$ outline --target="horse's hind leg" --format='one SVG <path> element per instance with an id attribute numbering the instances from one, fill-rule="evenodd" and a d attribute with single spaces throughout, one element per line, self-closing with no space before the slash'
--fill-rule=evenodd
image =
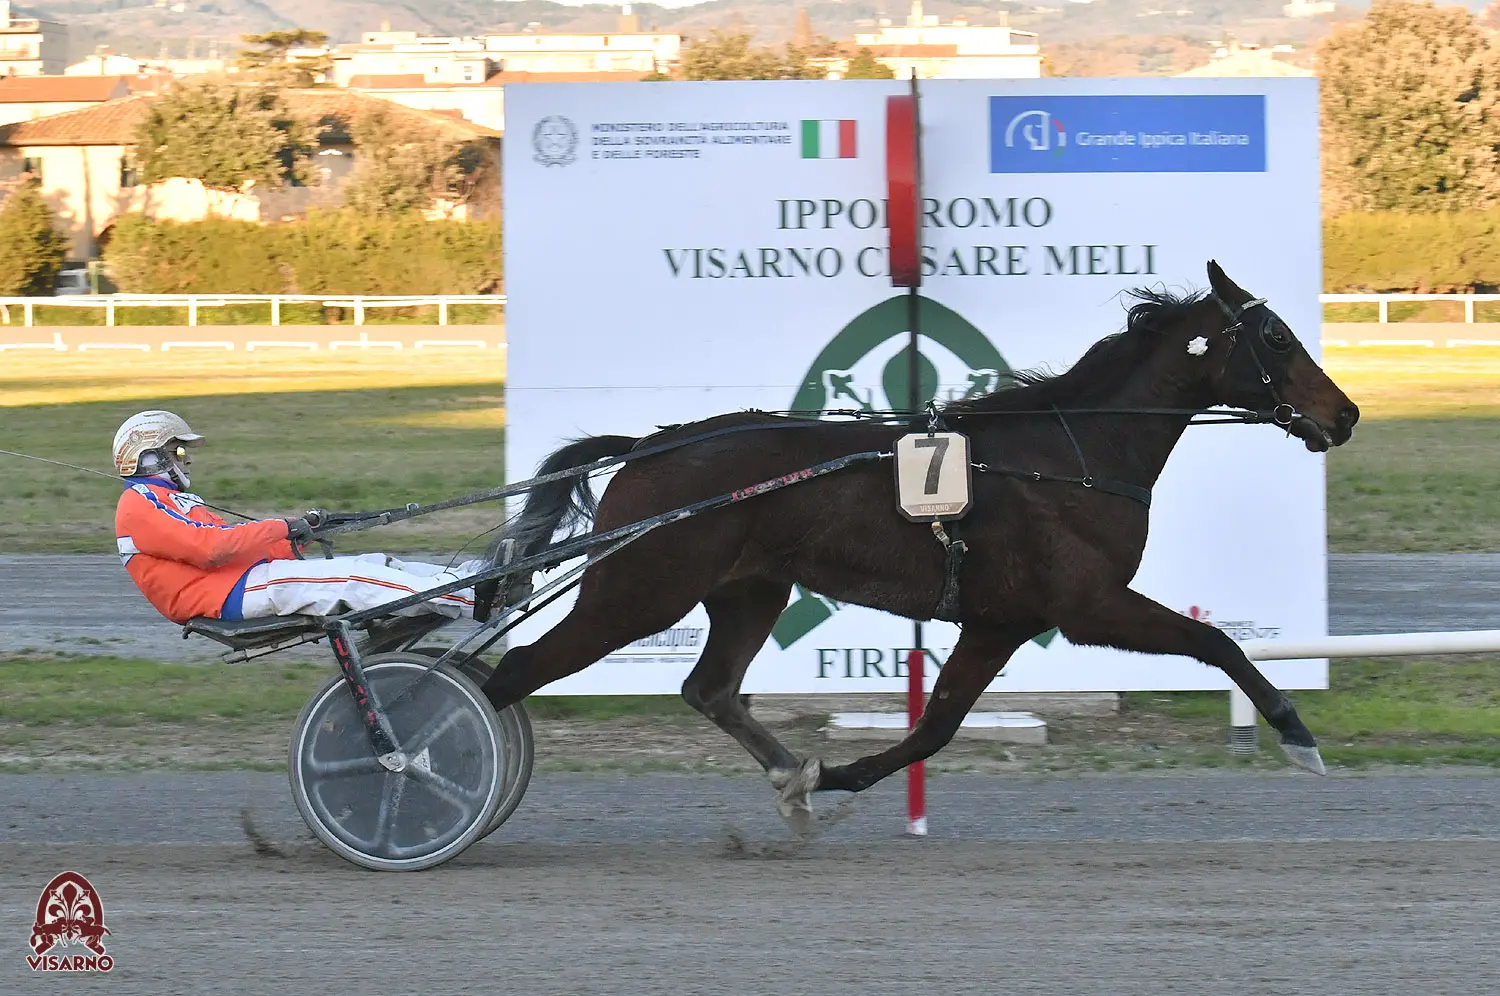
<path id="1" fill-rule="evenodd" d="M 749 714 L 738 693 L 748 668 L 786 606 L 791 585 L 754 578 L 735 580 L 714 590 L 702 600 L 710 619 L 709 638 L 698 662 L 681 687 L 684 700 L 731 736 L 769 772 L 778 790 L 795 777 L 800 760 Z M 805 796 L 801 808 L 806 812 Z"/>
<path id="2" fill-rule="evenodd" d="M 662 587 L 653 588 L 650 598 L 635 597 L 629 589 L 598 583 L 585 586 L 569 614 L 533 644 L 509 648 L 482 689 L 497 710 L 503 710 L 550 683 L 575 673 L 634 641 L 667 629 L 688 613 L 699 600 L 699 596 L 685 585 L 669 591 Z"/>

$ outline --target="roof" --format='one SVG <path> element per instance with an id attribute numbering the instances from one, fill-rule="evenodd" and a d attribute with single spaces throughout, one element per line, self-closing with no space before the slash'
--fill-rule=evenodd
<path id="1" fill-rule="evenodd" d="M 140 94 L 103 103 L 96 106 L 8 125 L 0 126 L 0 146 L 121 146 L 134 144 L 136 132 L 157 96 Z M 343 89 L 308 89 L 288 92 L 288 101 L 295 109 L 312 111 L 325 130 L 322 136 L 324 145 L 348 142 L 350 123 L 359 112 L 377 106 L 411 122 L 421 121 L 438 127 L 447 134 L 465 140 L 503 137 L 500 131 L 441 113 L 412 109 L 381 98 Z"/>
<path id="2" fill-rule="evenodd" d="M 959 46 L 955 44 L 888 44 L 854 45 L 850 44 L 849 48 L 856 51 L 865 48 L 870 50 L 873 57 L 880 58 L 904 57 L 909 58 L 953 58 L 959 56 Z"/>
<path id="3" fill-rule="evenodd" d="M 485 85 L 502 85 L 506 83 L 537 82 L 638 82 L 644 74 L 640 71 L 547 72 L 514 71 L 500 71 L 485 81 Z"/>
<path id="4" fill-rule="evenodd" d="M 142 73 L 137 75 L 129 76 L 124 78 L 131 94 L 146 93 L 160 93 L 170 88 L 176 80 L 171 73 Z"/>
<path id="5" fill-rule="evenodd" d="M 442 113 L 411 108 L 376 96 L 371 96 L 355 90 L 342 89 L 309 89 L 289 92 L 287 101 L 298 110 L 309 109 L 318 115 L 318 120 L 328 131 L 324 137 L 325 142 L 342 138 L 347 139 L 350 123 L 359 112 L 378 107 L 407 120 L 435 125 L 451 135 L 466 140 L 478 138 L 501 138 L 503 132 Z"/>
<path id="6" fill-rule="evenodd" d="M 82 109 L 0 126 L 0 146 L 109 146 L 134 144 L 136 129 L 145 118 L 153 97 L 142 95 L 122 98 Z"/>
<path id="7" fill-rule="evenodd" d="M 359 74 L 351 77 L 348 83 L 348 88 L 361 89 L 397 89 L 419 88 L 426 86 L 425 77 L 421 74 L 395 74 L 381 75 Z"/>
<path id="8" fill-rule="evenodd" d="M 130 91 L 126 78 L 121 76 L 15 76 L 0 78 L 0 103 L 73 103 L 93 101 L 102 102 L 127 95 Z"/>

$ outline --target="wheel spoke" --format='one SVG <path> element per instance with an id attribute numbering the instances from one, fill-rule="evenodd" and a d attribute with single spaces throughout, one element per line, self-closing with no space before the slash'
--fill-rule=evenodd
<path id="1" fill-rule="evenodd" d="M 404 790 L 405 779 L 400 773 L 388 772 L 382 790 L 380 805 L 377 813 L 375 838 L 370 842 L 372 852 L 380 852 L 387 849 L 395 819 L 395 814 L 399 807 Z"/>
<path id="2" fill-rule="evenodd" d="M 410 755 L 416 755 L 429 746 L 456 724 L 466 718 L 466 713 L 460 709 L 450 708 L 441 711 L 409 738 L 403 746 L 403 750 Z"/>
<path id="3" fill-rule="evenodd" d="M 470 790 L 435 772 L 412 766 L 406 771 L 429 791 L 466 814 L 472 814 L 489 794 L 483 790 Z"/>
<path id="4" fill-rule="evenodd" d="M 321 761 L 311 757 L 306 758 L 305 766 L 308 772 L 321 777 L 333 779 L 380 772 L 384 770 L 378 759 L 372 755 L 368 757 L 334 761 Z"/>

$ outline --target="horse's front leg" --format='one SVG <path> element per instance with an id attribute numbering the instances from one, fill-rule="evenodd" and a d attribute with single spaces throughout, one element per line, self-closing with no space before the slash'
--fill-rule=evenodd
<path id="1" fill-rule="evenodd" d="M 1227 633 L 1211 625 L 1184 616 L 1126 587 L 1078 598 L 1056 618 L 1062 635 L 1076 645 L 1106 646 L 1130 651 L 1192 657 L 1224 671 L 1245 693 L 1272 727 L 1280 733 L 1282 747 L 1290 762 L 1320 775 L 1326 772 L 1315 740 L 1286 695 L 1265 678 Z"/>
<path id="2" fill-rule="evenodd" d="M 975 702 L 1021 645 L 1047 628 L 1039 623 L 1002 627 L 983 627 L 976 624 L 965 625 L 952 653 L 942 669 L 920 721 L 901 742 L 877 754 L 866 756 L 846 765 L 822 767 L 811 789 L 861 791 L 915 762 L 926 759 L 948 745 Z"/>

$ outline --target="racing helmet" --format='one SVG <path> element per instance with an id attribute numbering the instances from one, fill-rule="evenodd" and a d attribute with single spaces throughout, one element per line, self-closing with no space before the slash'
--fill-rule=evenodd
<path id="1" fill-rule="evenodd" d="M 113 452 L 117 472 L 123 477 L 154 475 L 166 476 L 183 489 L 190 487 L 190 478 L 185 464 L 186 448 L 202 445 L 204 436 L 193 432 L 185 420 L 169 411 L 151 410 L 134 414 L 120 426 L 114 437 Z"/>

